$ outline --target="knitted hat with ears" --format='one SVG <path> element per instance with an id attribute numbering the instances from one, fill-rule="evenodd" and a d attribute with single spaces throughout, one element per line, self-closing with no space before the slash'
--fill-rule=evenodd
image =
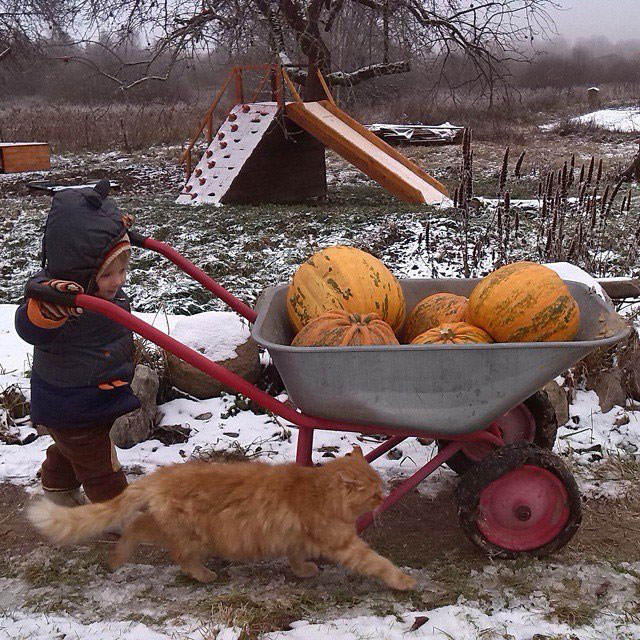
<path id="1" fill-rule="evenodd" d="M 123 237 L 109 250 L 96 272 L 95 278 L 100 277 L 115 260 L 120 255 L 131 250 L 131 246 L 129 236 L 125 233 Z"/>

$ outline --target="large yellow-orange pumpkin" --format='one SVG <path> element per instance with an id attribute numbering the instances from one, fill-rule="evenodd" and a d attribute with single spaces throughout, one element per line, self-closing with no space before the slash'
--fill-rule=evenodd
<path id="1" fill-rule="evenodd" d="M 477 327 L 464 322 L 457 322 L 455 323 L 444 323 L 430 329 L 416 337 L 410 344 L 446 344 L 450 343 L 454 344 L 475 343 L 492 343 L 493 341 L 490 335 L 481 329 Z"/>
<path id="2" fill-rule="evenodd" d="M 545 266 L 530 262 L 518 262 L 501 267 L 481 280 L 472 292 L 469 299 L 468 320 L 488 332 L 496 342 L 517 342 L 568 341 L 575 337 L 579 324 L 579 308 L 567 287 L 557 273 Z"/>
<path id="3" fill-rule="evenodd" d="M 468 301 L 466 297 L 444 292 L 431 295 L 423 299 L 416 305 L 408 316 L 403 329 L 403 342 L 410 343 L 420 334 L 445 322 L 461 322 L 466 320 L 467 307 Z"/>
<path id="4" fill-rule="evenodd" d="M 370 254 L 352 247 L 337 246 L 327 248 L 316 253 L 300 266 L 294 275 L 287 293 L 287 311 L 295 333 L 299 331 L 314 318 L 329 310 L 342 310 L 358 314 L 376 313 L 396 331 L 402 324 L 405 314 L 405 302 L 402 290 L 397 280 L 381 262 Z"/>
<path id="5" fill-rule="evenodd" d="M 399 344 L 391 327 L 375 313 L 362 315 L 343 311 L 330 311 L 312 320 L 297 334 L 292 343 L 293 346 L 353 346 Z"/>

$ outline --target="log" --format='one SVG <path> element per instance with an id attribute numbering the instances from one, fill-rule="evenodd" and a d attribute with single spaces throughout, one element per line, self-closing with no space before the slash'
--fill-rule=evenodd
<path id="1" fill-rule="evenodd" d="M 597 281 L 612 300 L 635 299 L 640 298 L 640 279 L 628 278 L 630 279 L 598 279 Z"/>

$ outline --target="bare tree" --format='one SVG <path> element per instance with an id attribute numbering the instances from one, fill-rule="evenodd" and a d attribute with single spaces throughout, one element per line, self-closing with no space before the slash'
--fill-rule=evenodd
<path id="1" fill-rule="evenodd" d="M 11 44 L 15 35 L 35 44 L 50 43 L 54 32 L 69 34 L 65 42 L 103 48 L 111 64 L 100 64 L 80 51 L 52 56 L 67 61 L 72 60 L 91 67 L 125 91 L 150 80 L 165 81 L 178 60 L 226 50 L 235 59 L 255 53 L 283 63 L 303 62 L 304 66 L 290 69 L 295 80 L 306 84 L 309 96 L 317 92 L 316 74 L 307 72 L 319 68 L 331 86 L 352 86 L 375 77 L 408 72 L 414 60 L 427 62 L 439 69 L 438 78 L 445 78 L 448 65 L 465 63 L 460 83 L 474 83 L 491 93 L 496 84 L 506 81 L 504 62 L 523 59 L 523 45 L 554 28 L 548 10 L 556 5 L 554 0 L 492 0 L 473 2 L 465 0 L 188 0 L 182 1 L 94 0 L 0 0 L 0 46 Z M 354 54 L 354 60 L 341 61 L 346 68 L 338 68 L 333 55 L 337 42 L 358 41 L 368 46 Z M 130 55 L 134 40 L 138 44 L 133 60 Z"/>

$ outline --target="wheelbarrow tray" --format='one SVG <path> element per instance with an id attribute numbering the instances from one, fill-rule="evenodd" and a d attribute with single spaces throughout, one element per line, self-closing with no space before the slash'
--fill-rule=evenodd
<path id="1" fill-rule="evenodd" d="M 630 332 L 628 325 L 606 302 L 583 283 L 565 281 L 580 308 L 580 324 L 576 340 L 569 342 L 333 347 L 291 347 L 293 333 L 286 309 L 287 284 L 267 289 L 259 302 L 258 316 L 252 330 L 252 337 L 268 351 L 281 376 L 291 401 L 304 413 L 326 419 L 373 426 L 404 428 L 444 434 L 466 434 L 483 428 L 524 400 L 596 348 L 616 343 Z M 423 298 L 438 291 L 468 296 L 479 279 L 408 279 L 400 281 L 409 311 Z"/>

